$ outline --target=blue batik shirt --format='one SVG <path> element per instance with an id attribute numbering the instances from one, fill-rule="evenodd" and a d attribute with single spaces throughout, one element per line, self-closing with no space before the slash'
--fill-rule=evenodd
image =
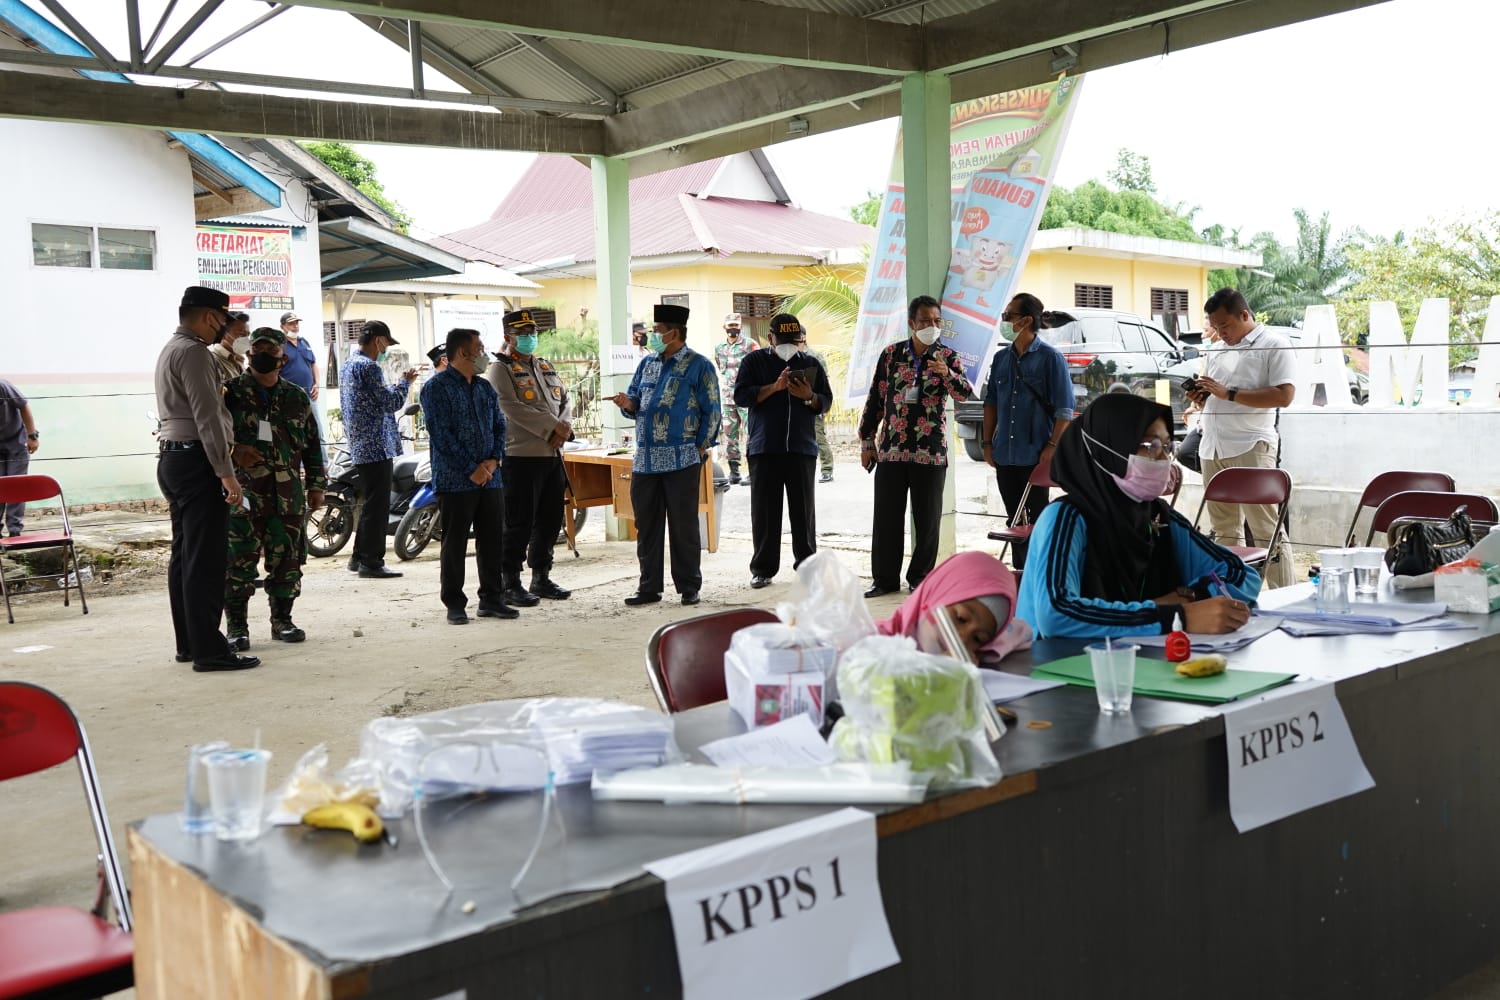
<path id="1" fill-rule="evenodd" d="M 386 385 L 383 372 L 378 363 L 361 352 L 356 352 L 343 366 L 340 372 L 341 411 L 350 461 L 354 464 L 379 462 L 402 454 L 402 447 L 394 414 L 405 405 L 408 391 L 407 383 L 403 381 L 391 386 Z"/>
<path id="2" fill-rule="evenodd" d="M 633 472 L 644 474 L 672 472 L 701 464 L 703 453 L 717 443 L 721 417 L 720 391 L 717 371 L 710 360 L 685 345 L 668 359 L 652 353 L 640 362 L 626 393 L 634 404 L 637 442 L 633 463 Z"/>
<path id="3" fill-rule="evenodd" d="M 502 488 L 502 478 L 498 469 L 486 485 L 478 486 L 470 477 L 476 468 L 488 458 L 503 462 L 506 424 L 495 389 L 487 379 L 477 375 L 469 381 L 453 367 L 434 374 L 420 390 L 419 396 L 430 440 L 430 457 L 433 488 L 440 493 Z"/>

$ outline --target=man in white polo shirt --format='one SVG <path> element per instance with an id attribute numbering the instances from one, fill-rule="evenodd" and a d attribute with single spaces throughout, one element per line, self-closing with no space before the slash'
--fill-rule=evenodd
<path id="1" fill-rule="evenodd" d="M 1275 411 L 1290 404 L 1294 398 L 1295 364 L 1289 339 L 1264 329 L 1255 319 L 1243 295 L 1234 288 L 1223 288 L 1214 293 L 1205 304 L 1208 327 L 1218 334 L 1220 343 L 1206 357 L 1204 373 L 1197 378 L 1199 390 L 1194 396 L 1203 408 L 1200 454 L 1205 483 L 1221 470 L 1236 467 L 1276 467 L 1279 448 Z M 1222 544 L 1243 544 L 1243 525 L 1248 524 L 1255 545 L 1267 544 L 1275 528 L 1277 513 L 1275 505 L 1246 505 L 1211 502 L 1207 505 L 1214 540 Z M 1271 552 L 1262 576 L 1268 587 L 1286 586 L 1296 582 L 1292 558 L 1284 540 Z"/>

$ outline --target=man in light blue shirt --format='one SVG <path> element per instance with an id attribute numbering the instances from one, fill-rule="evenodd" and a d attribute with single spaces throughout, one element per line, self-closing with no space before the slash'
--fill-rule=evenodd
<path id="1" fill-rule="evenodd" d="M 394 414 L 405 405 L 410 386 L 417 374 L 414 368 L 406 370 L 401 383 L 388 386 L 378 362 L 390 345 L 398 344 L 385 323 L 372 320 L 363 326 L 358 348 L 340 370 L 341 409 L 350 461 L 357 469 L 361 486 L 362 502 L 349 569 L 365 578 L 390 578 L 402 575 L 384 567 L 384 561 L 394 457 L 403 452 Z"/>
<path id="2" fill-rule="evenodd" d="M 1027 483 L 1039 463 L 1049 463 L 1061 434 L 1075 414 L 1073 388 L 1064 356 L 1038 336 L 1043 310 L 1041 300 L 1027 292 L 1014 295 L 1002 316 L 1002 334 L 1007 334 L 1011 344 L 998 350 L 992 360 L 984 401 L 982 433 L 984 459 L 996 472 L 998 487 L 1011 523 L 1015 525 Z M 1033 487 L 1025 503 L 1026 523 L 1034 524 L 1051 497 L 1049 489 Z M 1013 565 L 1017 571 L 1024 569 L 1028 545 L 1023 540 L 1013 543 Z"/>
<path id="3" fill-rule="evenodd" d="M 639 364 L 628 390 L 611 398 L 625 416 L 636 420 L 636 445 L 631 482 L 631 498 L 637 530 L 637 553 L 641 571 L 638 591 L 624 602 L 636 606 L 660 602 L 663 589 L 663 534 L 668 532 L 673 582 L 685 606 L 699 604 L 701 585 L 701 540 L 698 521 L 699 478 L 703 461 L 719 437 L 721 410 L 718 374 L 711 360 L 686 346 L 688 308 L 680 306 L 656 305 L 654 330 L 647 339 L 650 352 Z"/>

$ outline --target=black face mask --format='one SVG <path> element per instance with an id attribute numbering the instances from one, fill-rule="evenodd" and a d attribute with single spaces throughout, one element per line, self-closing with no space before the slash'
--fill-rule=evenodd
<path id="1" fill-rule="evenodd" d="M 249 364 L 252 370 L 261 374 L 269 374 L 277 370 L 283 360 L 274 355 L 263 353 L 254 353 L 249 356 Z"/>

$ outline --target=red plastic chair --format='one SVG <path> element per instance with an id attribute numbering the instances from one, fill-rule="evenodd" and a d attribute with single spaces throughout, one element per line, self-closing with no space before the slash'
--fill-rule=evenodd
<path id="1" fill-rule="evenodd" d="M 1352 547 L 1357 544 L 1355 530 L 1358 519 L 1365 509 L 1376 510 L 1383 502 L 1396 493 L 1407 491 L 1453 492 L 1456 488 L 1454 479 L 1446 473 L 1403 471 L 1389 471 L 1376 476 L 1365 487 L 1346 533 L 1345 546 Z M 1372 521 L 1372 527 L 1364 543 L 1368 546 L 1375 533 Z"/>
<path id="2" fill-rule="evenodd" d="M 66 548 L 68 554 L 62 573 L 41 575 L 40 579 L 61 578 L 64 583 L 65 606 L 69 605 L 69 592 L 75 585 L 79 591 L 83 614 L 88 612 L 66 505 L 60 485 L 51 477 L 43 475 L 0 476 L 0 505 L 12 503 L 27 503 L 57 498 L 62 509 L 62 527 L 60 531 L 28 531 L 16 536 L 0 537 L 0 555 L 18 551 L 51 548 Z M 0 593 L 4 598 L 9 623 L 14 623 L 8 586 L 4 573 L 4 563 L 0 559 Z"/>
<path id="3" fill-rule="evenodd" d="M 1027 506 L 1027 501 L 1033 488 L 1042 489 L 1056 488 L 1058 484 L 1050 477 L 1050 459 L 1039 461 L 1034 468 L 1024 489 L 1010 523 L 1006 526 L 987 533 L 989 539 L 1004 542 L 997 557 L 1003 560 L 1013 542 L 1024 542 L 1028 540 L 1035 526 L 1030 521 Z"/>
<path id="4" fill-rule="evenodd" d="M 1241 558 L 1247 565 L 1256 566 L 1263 565 L 1280 543 L 1285 531 L 1293 480 L 1285 470 L 1277 468 L 1227 468 L 1219 471 L 1206 483 L 1194 523 L 1196 530 L 1208 502 L 1249 505 L 1275 505 L 1278 509 L 1277 520 L 1271 536 L 1264 546 L 1224 546 Z"/>
<path id="5" fill-rule="evenodd" d="M 1495 501 L 1488 496 L 1460 493 L 1428 491 L 1404 491 L 1393 495 L 1380 504 L 1374 515 L 1367 546 L 1377 531 L 1388 534 L 1389 544 L 1393 544 L 1396 530 L 1400 525 L 1416 521 L 1441 522 L 1446 520 L 1460 507 L 1464 507 L 1476 530 L 1476 536 L 1482 535 L 1500 519 Z"/>
<path id="6" fill-rule="evenodd" d="M 744 608 L 712 613 L 663 625 L 649 639 L 646 654 L 646 668 L 651 685 L 659 703 L 666 712 L 673 713 L 725 700 L 727 696 L 723 664 L 733 633 L 746 626 L 779 621 L 772 612 L 757 608 Z"/>
<path id="7" fill-rule="evenodd" d="M 0 998 L 98 997 L 133 986 L 133 947 L 130 908 L 87 738 L 79 721 L 65 702 L 47 689 L 23 682 L 0 682 L 0 781 L 37 773 L 74 758 L 78 764 L 100 854 L 101 890 L 93 912 L 59 905 L 0 913 Z M 107 899 L 113 902 L 120 926 L 116 927 L 104 920 Z"/>

